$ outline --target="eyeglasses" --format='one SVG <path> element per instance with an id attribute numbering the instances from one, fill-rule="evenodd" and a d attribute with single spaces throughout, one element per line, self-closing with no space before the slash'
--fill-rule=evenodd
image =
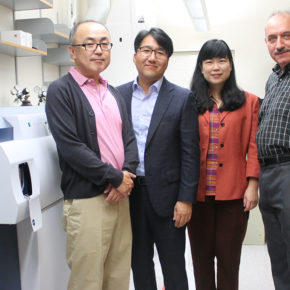
<path id="1" fill-rule="evenodd" d="M 92 43 L 76 44 L 70 44 L 75 47 L 77 46 L 84 47 L 86 51 L 91 51 L 89 52 L 95 51 L 100 45 L 101 50 L 104 51 L 108 51 L 112 48 L 113 44 L 108 42 L 105 42 L 101 43 Z"/>
<path id="2" fill-rule="evenodd" d="M 155 57 L 158 59 L 162 59 L 166 58 L 167 54 L 167 52 L 163 49 L 153 49 L 147 46 L 141 46 L 143 47 L 139 47 L 138 49 L 144 57 L 150 57 L 153 52 L 155 53 Z"/>

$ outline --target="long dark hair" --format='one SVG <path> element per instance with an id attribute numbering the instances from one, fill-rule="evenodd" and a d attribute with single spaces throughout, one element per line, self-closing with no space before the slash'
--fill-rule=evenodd
<path id="1" fill-rule="evenodd" d="M 204 77 L 201 71 L 202 67 L 202 62 L 207 59 L 211 59 L 215 57 L 220 58 L 228 58 L 232 66 L 232 70 L 229 77 L 226 81 L 223 87 L 221 92 L 221 96 L 223 104 L 220 108 L 221 111 L 231 111 L 235 110 L 239 108 L 244 104 L 245 100 L 245 93 L 239 89 L 236 82 L 234 65 L 231 51 L 225 41 L 221 40 L 213 39 L 204 43 L 199 53 L 194 73 L 191 81 L 190 88 L 196 96 L 197 104 L 199 113 L 202 114 L 207 110 L 211 110 L 213 107 L 213 101 L 209 97 L 209 84 Z"/>

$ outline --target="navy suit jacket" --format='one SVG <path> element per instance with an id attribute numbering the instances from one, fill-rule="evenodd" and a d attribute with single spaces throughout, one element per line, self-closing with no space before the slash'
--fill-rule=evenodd
<path id="1" fill-rule="evenodd" d="M 144 156 L 145 171 L 146 183 L 150 201 L 155 211 L 159 216 L 166 217 L 173 216 L 174 207 L 177 201 L 195 202 L 199 177 L 200 163 L 199 136 L 198 115 L 193 95 L 189 90 L 180 87 L 171 83 L 164 78 L 152 115 L 147 137 Z M 131 118 L 131 107 L 133 87 L 133 81 L 120 86 L 119 85 L 118 89 L 124 97 L 128 113 Z M 134 195 L 133 189 L 132 195 Z"/>

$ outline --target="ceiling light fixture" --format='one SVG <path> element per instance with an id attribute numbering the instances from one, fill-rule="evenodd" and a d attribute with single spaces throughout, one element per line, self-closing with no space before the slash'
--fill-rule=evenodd
<path id="1" fill-rule="evenodd" d="M 189 12 L 193 20 L 195 27 L 197 30 L 198 31 L 207 31 L 209 28 L 209 24 L 208 20 L 207 11 L 205 3 L 205 0 L 184 0 L 184 1 Z"/>

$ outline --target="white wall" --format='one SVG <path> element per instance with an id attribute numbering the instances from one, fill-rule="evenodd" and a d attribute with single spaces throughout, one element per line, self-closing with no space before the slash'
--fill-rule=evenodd
<path id="1" fill-rule="evenodd" d="M 108 15 L 107 21 L 106 25 L 110 31 L 112 40 L 113 46 L 111 53 L 111 63 L 109 67 L 102 74 L 103 77 L 109 80 L 111 84 L 118 85 L 124 83 L 133 78 L 134 74 L 134 67 L 131 65 L 132 61 L 133 49 L 133 45 L 132 38 L 133 40 L 132 11 L 132 6 L 133 0 L 115 0 L 111 2 L 111 9 Z"/>
<path id="2" fill-rule="evenodd" d="M 14 57 L 9 56 L 0 54 L 0 106 L 9 105 L 13 103 L 13 98 L 10 94 L 10 91 L 15 84 L 15 61 Z M 0 30 L 13 30 L 13 15 L 10 9 L 0 6 Z"/>

